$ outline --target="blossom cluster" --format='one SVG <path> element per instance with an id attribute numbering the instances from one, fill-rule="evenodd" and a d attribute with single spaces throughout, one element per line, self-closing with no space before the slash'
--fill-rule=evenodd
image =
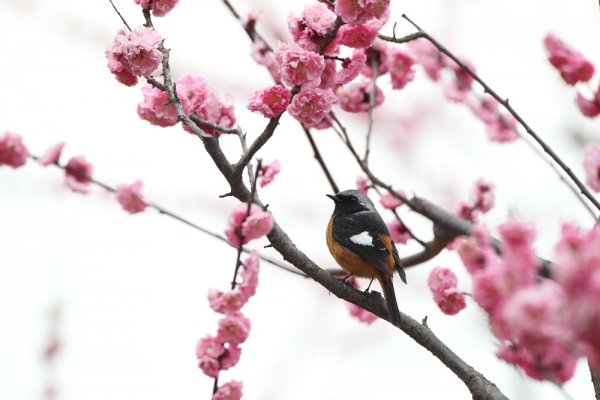
<path id="1" fill-rule="evenodd" d="M 65 185 L 74 192 L 85 194 L 89 192 L 92 181 L 93 166 L 84 156 L 81 155 L 70 158 L 63 168 L 65 173 Z M 25 164 L 29 155 L 29 151 L 25 146 L 20 135 L 10 132 L 6 132 L 0 139 L 0 166 L 7 165 L 13 168 L 19 168 Z M 141 193 L 142 182 L 138 180 L 130 185 L 119 185 L 115 191 L 117 201 L 122 205 L 123 209 L 133 214 L 144 210 L 147 205 Z M 43 155 L 37 158 L 38 164 L 42 166 L 56 165 L 60 166 L 60 159 L 65 143 L 60 142 L 49 147 Z"/>
<path id="2" fill-rule="evenodd" d="M 502 143 L 514 141 L 519 137 L 516 127 L 517 120 L 509 113 L 501 110 L 499 102 L 488 94 L 479 94 L 472 90 L 473 77 L 463 68 L 447 56 L 443 54 L 432 44 L 428 41 L 422 40 L 418 40 L 408 43 L 417 60 L 431 80 L 441 83 L 444 94 L 448 100 L 466 105 L 472 111 L 475 116 L 485 124 L 488 138 L 492 141 Z M 468 61 L 462 61 L 471 71 L 475 71 L 475 67 Z"/>
<path id="3" fill-rule="evenodd" d="M 572 224 L 564 224 L 562 236 L 556 247 L 556 263 L 552 267 L 553 280 L 538 277 L 540 262 L 533 249 L 535 232 L 532 227 L 518 220 L 510 220 L 499 227 L 503 247 L 501 255 L 497 254 L 492 246 L 489 234 L 484 228 L 478 227 L 472 236 L 463 240 L 457 250 L 473 279 L 473 300 L 488 313 L 493 333 L 499 340 L 498 357 L 523 369 L 528 376 L 540 380 L 546 379 L 561 383 L 570 379 L 574 372 L 577 358 L 582 355 L 587 356 L 593 365 L 600 365 L 600 310 L 597 306 L 600 296 L 600 259 L 597 255 L 600 247 L 600 227 L 584 233 Z"/>
<path id="4" fill-rule="evenodd" d="M 349 302 L 345 302 L 346 305 L 351 316 L 364 323 L 369 325 L 376 321 L 379 318 L 374 314 L 355 304 Z M 357 281 L 354 277 L 350 277 L 345 280 L 346 283 L 350 285 L 356 289 L 360 289 Z"/>
<path id="5" fill-rule="evenodd" d="M 253 57 L 258 63 L 268 67 L 278 85 L 258 91 L 249 99 L 248 108 L 261 113 L 264 117 L 273 118 L 286 110 L 295 118 L 307 127 L 326 128 L 330 126 L 329 115 L 332 106 L 338 102 L 343 110 L 354 113 L 367 112 L 372 106 L 376 107 L 384 103 L 383 91 L 375 85 L 375 78 L 389 73 L 392 89 L 401 89 L 414 78 L 414 58 L 408 53 L 396 48 L 388 48 L 385 42 L 377 39 L 377 34 L 389 16 L 389 0 L 342 1 L 335 1 L 335 7 L 320 1 L 307 5 L 300 15 L 289 15 L 288 28 L 293 40 L 292 44 L 280 43 L 273 53 L 261 40 L 255 40 L 252 51 Z M 331 40 L 325 48 L 321 48 L 326 40 Z"/>
<path id="6" fill-rule="evenodd" d="M 167 14 L 178 4 L 179 0 L 134 0 L 136 4 L 140 5 L 143 9 L 147 9 L 151 6 L 151 11 L 154 16 L 161 17 Z"/>
<path id="7" fill-rule="evenodd" d="M 143 26 L 139 26 L 130 31 L 124 28 L 120 29 L 115 37 L 105 50 L 105 54 L 108 61 L 108 65 L 110 72 L 114 74 L 116 79 L 121 83 L 127 86 L 134 86 L 137 82 L 139 76 L 149 76 L 155 71 L 162 61 L 163 55 L 158 47 L 162 40 L 161 36 L 152 28 Z"/>
<path id="8" fill-rule="evenodd" d="M 452 315 L 456 314 L 466 307 L 465 296 L 462 292 L 457 289 L 457 279 L 455 274 L 448 268 L 436 267 L 430 272 L 428 279 L 428 285 L 433 295 L 435 301 L 438 306 L 445 314 Z"/>
<path id="9" fill-rule="evenodd" d="M 240 203 L 234 207 L 229 217 L 227 228 L 225 230 L 225 235 L 230 245 L 237 248 L 241 244 L 245 244 L 252 240 L 256 239 L 269 234 L 273 227 L 273 219 L 271 215 L 268 211 L 264 211 L 254 203 L 249 206 L 245 203 Z"/>
<path id="10" fill-rule="evenodd" d="M 241 265 L 242 269 L 241 274 L 242 282 L 236 285 L 232 290 L 225 292 L 213 289 L 209 290 L 208 299 L 210 307 L 216 312 L 224 315 L 219 321 L 216 335 L 210 335 L 200 339 L 196 347 L 196 354 L 200 368 L 208 377 L 217 378 L 220 371 L 229 369 L 237 364 L 241 355 L 240 345 L 247 340 L 251 326 L 250 320 L 242 314 L 240 310 L 255 293 L 258 284 L 259 258 L 257 251 L 252 251 Z M 240 399 L 242 395 L 242 382 L 232 381 L 220 386 L 212 400 L 227 400 Z"/>
<path id="11" fill-rule="evenodd" d="M 456 213 L 459 217 L 473 222 L 477 221 L 477 217 L 481 214 L 488 212 L 494 205 L 495 198 L 494 191 L 494 185 L 491 183 L 480 179 L 476 181 L 469 198 L 468 202 L 461 202 Z"/>
<path id="12" fill-rule="evenodd" d="M 185 115 L 195 114 L 202 120 L 227 128 L 233 127 L 236 121 L 233 106 L 229 100 L 222 100 L 216 92 L 208 86 L 205 79 L 199 75 L 185 75 L 176 80 L 176 93 L 181 101 Z M 179 120 L 175 107 L 169 100 L 168 93 L 149 84 L 145 84 L 142 88 L 143 102 L 138 104 L 137 110 L 139 117 L 154 125 L 165 127 L 176 125 Z M 217 136 L 219 132 L 214 129 L 200 126 L 206 133 Z M 188 127 L 183 128 L 189 132 Z"/>
<path id="13" fill-rule="evenodd" d="M 560 74 L 566 84 L 573 86 L 580 82 L 589 82 L 593 76 L 595 71 L 594 65 L 579 51 L 561 40 L 554 34 L 548 32 L 543 41 L 544 46 L 548 55 L 548 61 Z M 590 98 L 578 91 L 576 95 L 576 103 L 582 114 L 588 117 L 594 117 L 600 114 L 600 84 Z"/>

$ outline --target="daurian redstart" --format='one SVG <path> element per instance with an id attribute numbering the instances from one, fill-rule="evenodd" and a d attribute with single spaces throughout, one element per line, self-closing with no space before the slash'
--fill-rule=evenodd
<path id="1" fill-rule="evenodd" d="M 334 195 L 328 195 L 335 203 L 335 207 L 327 228 L 326 236 L 328 248 L 336 261 L 348 274 L 357 277 L 376 278 L 381 285 L 388 310 L 390 322 L 396 326 L 400 321 L 400 317 L 393 284 L 393 274 L 396 270 L 402 280 L 406 284 L 406 275 L 397 251 L 386 225 L 369 198 L 357 190 L 347 190 Z"/>

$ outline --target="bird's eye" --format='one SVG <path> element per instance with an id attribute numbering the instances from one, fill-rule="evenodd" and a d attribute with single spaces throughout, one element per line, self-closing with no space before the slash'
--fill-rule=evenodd
<path id="1" fill-rule="evenodd" d="M 356 197 L 352 196 L 353 197 L 350 197 L 351 202 L 355 203 L 359 201 L 358 200 Z"/>

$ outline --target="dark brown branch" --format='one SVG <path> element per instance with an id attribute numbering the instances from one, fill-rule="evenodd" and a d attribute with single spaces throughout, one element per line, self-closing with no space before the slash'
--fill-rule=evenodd
<path id="1" fill-rule="evenodd" d="M 600 202 L 591 194 L 587 188 L 564 162 L 554 151 L 528 124 L 516 111 L 510 104 L 508 98 L 505 99 L 500 96 L 476 73 L 468 66 L 428 33 L 415 23 L 407 16 L 403 14 L 403 18 L 405 19 L 416 28 L 423 38 L 427 39 L 431 43 L 442 53 L 451 59 L 481 85 L 485 93 L 489 94 L 503 106 L 521 125 L 529 135 L 555 163 L 559 165 L 562 169 L 577 187 L 582 195 L 589 200 L 600 212 Z M 397 43 L 399 42 L 393 38 L 385 37 L 384 40 Z M 585 200 L 578 195 L 578 199 L 585 205 Z"/>
<path id="2" fill-rule="evenodd" d="M 261 149 L 272 136 L 279 123 L 281 115 L 271 119 L 263 131 L 259 136 L 252 144 L 248 150 L 233 167 L 236 173 L 241 175 L 243 170 L 246 166 L 252 159 L 257 152 Z"/>
<path id="3" fill-rule="evenodd" d="M 339 193 L 339 188 L 336 183 L 323 158 L 310 131 L 307 127 L 302 124 L 302 127 L 305 133 L 313 151 L 314 157 L 318 162 L 330 185 L 334 193 Z"/>
<path id="4" fill-rule="evenodd" d="M 595 398 L 596 400 L 600 400 L 600 372 L 596 369 L 594 369 L 590 364 L 589 367 L 591 375 L 591 379 L 593 386 Z"/>
<path id="5" fill-rule="evenodd" d="M 335 21 L 334 24 L 330 30 L 321 40 L 316 53 L 323 54 L 329 45 L 334 40 L 337 33 L 339 29 L 343 24 L 342 18 L 338 16 Z"/>
<path id="6" fill-rule="evenodd" d="M 241 135 L 242 133 L 241 129 L 238 125 L 234 128 L 230 128 L 224 127 L 202 119 L 196 114 L 190 114 L 190 119 L 199 126 L 213 129 L 225 134 L 230 134 Z"/>
<path id="7" fill-rule="evenodd" d="M 397 39 L 394 33 L 392 37 L 380 34 L 378 37 L 383 40 L 400 44 L 410 42 L 420 38 L 422 38 L 426 36 L 421 32 L 417 32 L 405 36 Z"/>
<path id="8" fill-rule="evenodd" d="M 210 136 L 197 126 L 186 114 L 181 101 L 176 92 L 176 87 L 172 79 L 170 70 L 169 59 L 170 50 L 165 47 L 162 42 L 159 46 L 159 50 L 163 53 L 162 68 L 163 81 L 164 88 L 168 94 L 171 103 L 174 107 L 180 121 L 192 131 L 192 133 L 199 137 L 203 137 Z"/>
<path id="9" fill-rule="evenodd" d="M 268 238 L 274 249 L 278 251 L 286 260 L 338 297 L 362 307 L 383 319 L 388 318 L 384 302 L 381 296 L 357 290 L 341 282 L 318 266 L 297 248 L 280 226 L 274 221 L 274 226 Z M 403 313 L 398 327 L 440 360 L 462 380 L 470 391 L 474 399 L 497 400 L 506 398 L 495 385 L 488 380 L 454 353 L 425 325 L 419 323 Z M 201 137 L 205 148 L 217 167 L 229 184 L 233 195 L 240 201 L 245 201 L 250 193 L 248 189 L 237 174 L 234 168 L 227 160 L 216 139 L 212 138 Z"/>
<path id="10" fill-rule="evenodd" d="M 114 10 L 117 14 L 123 23 L 129 31 L 133 31 L 132 30 L 124 18 L 115 5 L 112 0 L 109 0 L 110 3 Z"/>

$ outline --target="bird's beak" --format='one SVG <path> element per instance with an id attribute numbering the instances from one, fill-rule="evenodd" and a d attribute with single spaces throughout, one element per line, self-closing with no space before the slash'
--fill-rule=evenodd
<path id="1" fill-rule="evenodd" d="M 326 195 L 326 196 L 333 200 L 336 204 L 337 202 L 338 204 L 339 200 L 335 195 L 327 194 Z"/>

